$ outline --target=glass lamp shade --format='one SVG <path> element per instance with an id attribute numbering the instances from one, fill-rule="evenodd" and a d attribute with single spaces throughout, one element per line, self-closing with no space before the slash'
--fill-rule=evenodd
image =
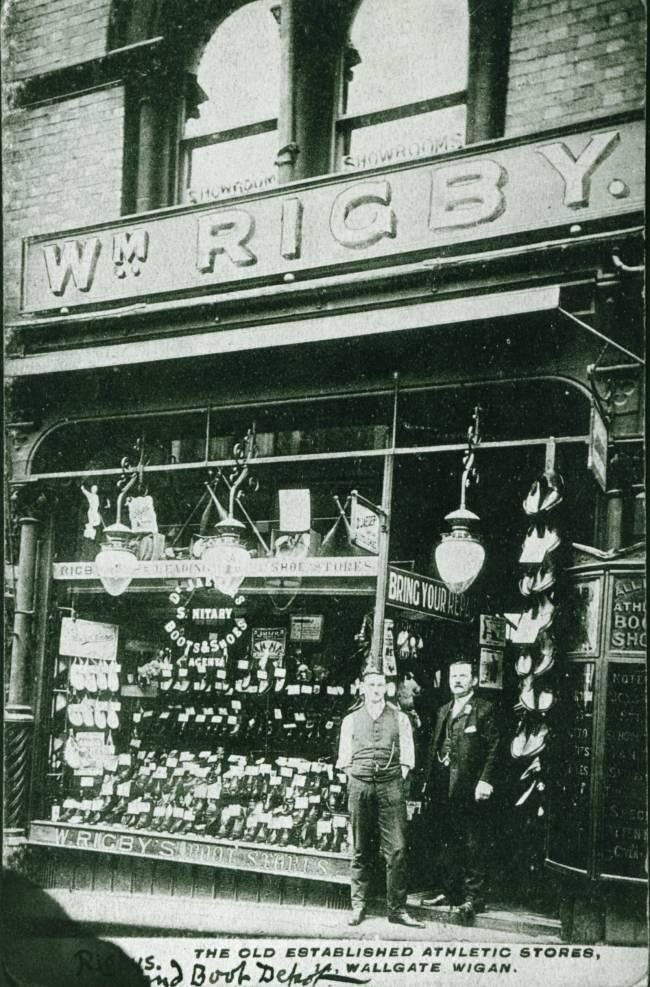
<path id="1" fill-rule="evenodd" d="M 435 561 L 440 577 L 448 588 L 455 593 L 465 592 L 474 582 L 482 570 L 485 558 L 485 549 L 478 538 L 470 529 L 470 523 L 479 521 L 478 516 L 464 509 L 447 515 L 446 519 L 451 525 L 451 531 L 442 535 L 442 539 L 435 549 Z"/>
<path id="2" fill-rule="evenodd" d="M 119 596 L 126 590 L 132 579 L 137 567 L 137 557 L 128 544 L 134 533 L 126 526 L 119 524 L 114 524 L 105 529 L 104 535 L 105 539 L 95 560 L 96 571 L 106 592 L 113 596 Z"/>
<path id="3" fill-rule="evenodd" d="M 208 576 L 220 592 L 229 597 L 234 597 L 246 576 L 250 560 L 249 552 L 241 541 L 240 534 L 245 530 L 243 525 L 232 517 L 216 524 L 216 536 L 207 540 L 202 557 Z"/>

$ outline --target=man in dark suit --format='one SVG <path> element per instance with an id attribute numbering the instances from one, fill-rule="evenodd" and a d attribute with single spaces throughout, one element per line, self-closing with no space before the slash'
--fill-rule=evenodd
<path id="1" fill-rule="evenodd" d="M 487 813 L 488 802 L 492 796 L 500 744 L 500 737 L 493 703 L 474 694 L 477 682 L 471 662 L 460 658 L 449 667 L 449 683 L 453 699 L 439 709 L 425 767 L 424 798 L 429 805 L 435 827 L 432 831 L 440 841 L 439 866 L 442 892 L 424 901 L 430 904 L 459 904 L 467 920 L 484 908 Z"/>

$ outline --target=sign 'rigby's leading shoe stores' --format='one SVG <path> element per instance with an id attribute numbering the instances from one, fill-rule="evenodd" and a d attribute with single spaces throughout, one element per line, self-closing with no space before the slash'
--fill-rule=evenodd
<path id="1" fill-rule="evenodd" d="M 473 241 L 540 234 L 643 209 L 643 124 L 631 121 L 618 127 L 574 133 L 554 139 L 513 145 L 502 141 L 480 154 L 455 153 L 438 161 L 399 166 L 370 173 L 363 177 L 332 176 L 248 197 L 219 206 L 178 207 L 115 223 L 54 235 L 31 237 L 25 241 L 22 311 L 36 313 L 83 305 L 113 304 L 180 293 L 191 294 L 295 274 L 314 276 L 392 258 L 413 259 Z"/>

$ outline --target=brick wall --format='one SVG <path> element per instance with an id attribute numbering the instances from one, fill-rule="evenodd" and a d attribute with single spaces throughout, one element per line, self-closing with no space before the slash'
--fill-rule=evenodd
<path id="1" fill-rule="evenodd" d="M 641 0 L 515 0 L 512 35 L 507 108 L 506 135 L 513 136 L 637 107 L 643 105 L 645 82 L 644 8 Z"/>
<path id="2" fill-rule="evenodd" d="M 639 106 L 644 92 L 644 14 L 641 0 L 515 0 L 511 49 L 506 134 L 514 136 Z M 15 307 L 18 285 L 20 240 L 21 236 L 116 218 L 120 213 L 123 121 L 123 90 L 118 86 L 6 114 L 4 131 L 6 297 L 11 312 Z M 5 78 L 21 80 L 33 72 L 43 72 L 104 54 L 106 46 L 110 0 L 5 0 L 2 13 L 5 42 L 3 53 Z M 5 83 L 5 102 L 12 103 L 11 86 Z"/>
<path id="3" fill-rule="evenodd" d="M 123 88 L 114 86 L 51 104 L 43 104 L 8 114 L 4 120 L 3 157 L 5 264 L 5 301 L 10 319 L 15 314 L 19 295 L 21 237 L 93 223 L 116 218 L 120 213 L 122 185 Z"/>
<path id="4" fill-rule="evenodd" d="M 5 37 L 11 48 L 13 74 L 16 79 L 68 66 L 104 55 L 106 51 L 111 0 L 4 0 Z"/>

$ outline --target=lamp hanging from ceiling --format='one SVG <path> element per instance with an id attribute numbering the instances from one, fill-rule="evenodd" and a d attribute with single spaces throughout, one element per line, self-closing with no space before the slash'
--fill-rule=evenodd
<path id="1" fill-rule="evenodd" d="M 139 440 L 135 448 L 141 455 L 137 466 L 132 466 L 127 456 L 121 461 L 122 475 L 118 483 L 119 493 L 117 499 L 115 522 L 104 529 L 103 540 L 95 560 L 96 572 L 106 592 L 113 596 L 119 596 L 127 589 L 136 571 L 138 559 L 133 547 L 134 540 L 138 537 L 133 530 L 121 522 L 122 506 L 126 495 L 136 481 L 142 486 L 144 465 L 143 452 L 143 441 Z"/>
<path id="2" fill-rule="evenodd" d="M 251 556 L 244 542 L 245 525 L 234 517 L 234 506 L 238 504 L 253 527 L 256 535 L 268 553 L 268 548 L 242 506 L 240 499 L 242 485 L 249 476 L 249 461 L 256 453 L 254 424 L 248 431 L 243 441 L 234 446 L 235 464 L 228 478 L 220 470 L 213 483 L 206 483 L 206 488 L 217 509 L 220 519 L 211 535 L 202 536 L 198 549 L 208 577 L 219 591 L 228 597 L 234 597 L 247 575 Z M 217 481 L 223 481 L 229 491 L 228 511 L 222 506 L 213 488 Z"/>
<path id="3" fill-rule="evenodd" d="M 480 442 L 479 423 L 479 406 L 474 409 L 472 421 L 467 434 L 467 449 L 464 454 L 461 484 L 461 497 L 459 509 L 448 514 L 445 518 L 452 530 L 442 533 L 440 542 L 435 548 L 435 561 L 440 577 L 450 590 L 455 593 L 462 593 L 472 585 L 482 570 L 485 559 L 485 549 L 476 531 L 480 518 L 466 507 L 466 490 L 472 480 L 478 483 L 478 474 L 474 465 L 475 451 Z"/>

